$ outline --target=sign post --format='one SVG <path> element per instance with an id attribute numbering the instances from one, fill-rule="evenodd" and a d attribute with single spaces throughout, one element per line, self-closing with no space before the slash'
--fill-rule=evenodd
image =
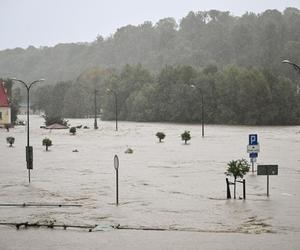
<path id="1" fill-rule="evenodd" d="M 278 175 L 278 165 L 258 165 L 257 168 L 257 175 L 267 175 L 267 195 L 269 198 L 269 175 Z"/>
<path id="2" fill-rule="evenodd" d="M 119 203 L 118 194 L 119 196 L 118 188 L 119 184 L 118 186 L 118 172 L 119 164 L 119 160 L 117 155 L 115 155 L 114 158 L 114 167 L 116 171 L 116 205 L 117 207 Z"/>
<path id="3" fill-rule="evenodd" d="M 247 147 L 247 153 L 249 153 L 250 160 L 252 164 L 252 172 L 254 172 L 254 164 L 256 161 L 257 156 L 258 158 L 258 154 L 260 151 L 260 147 L 258 142 L 258 138 L 257 134 L 249 134 L 249 145 Z"/>

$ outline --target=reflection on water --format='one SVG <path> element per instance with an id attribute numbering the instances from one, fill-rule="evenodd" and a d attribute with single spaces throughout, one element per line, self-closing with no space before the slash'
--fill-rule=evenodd
<path id="1" fill-rule="evenodd" d="M 31 143 L 34 149 L 34 168 L 32 172 L 32 183 L 28 185 L 25 157 L 26 134 L 25 127 L 17 127 L 8 133 L 4 130 L 0 130 L 0 203 L 22 203 L 81 204 L 81 207 L 0 207 L 0 222 L 26 222 L 53 221 L 60 223 L 86 225 L 90 224 L 117 225 L 130 228 L 148 227 L 153 228 L 215 232 L 245 232 L 250 233 L 300 231 L 300 202 L 299 195 L 296 191 L 300 189 L 300 140 L 299 127 L 206 126 L 206 138 L 201 138 L 201 126 L 197 125 L 152 123 L 143 123 L 121 122 L 118 132 L 114 131 L 114 122 L 99 122 L 100 129 L 78 129 L 76 136 L 71 136 L 67 130 L 45 130 L 40 128 L 44 120 L 34 115 L 31 120 Z M 246 177 L 247 200 L 226 200 L 225 174 L 226 163 L 232 159 L 247 158 L 246 148 L 249 133 L 258 133 L 261 147 L 258 162 L 262 164 L 279 164 L 279 175 L 270 177 L 270 197 L 266 198 L 266 178 L 250 172 Z M 115 171 L 113 167 L 113 157 L 117 153 L 120 161 L 119 174 L 119 206 L 115 207 Z M 74 126 L 83 124 L 93 128 L 93 119 L 78 119 L 69 121 Z M 191 130 L 192 140 L 185 146 L 179 135 L 185 130 Z M 52 140 L 53 145 L 47 153 L 41 142 L 46 136 Z M 14 136 L 16 140 L 13 148 L 9 148 L 4 139 L 9 135 Z M 155 133 L 161 130 L 167 135 L 163 143 L 158 143 Z M 124 154 L 127 147 L 134 149 L 134 154 Z M 237 189 L 237 197 L 242 196 L 242 184 Z M 74 148 L 79 152 L 73 153 Z"/>

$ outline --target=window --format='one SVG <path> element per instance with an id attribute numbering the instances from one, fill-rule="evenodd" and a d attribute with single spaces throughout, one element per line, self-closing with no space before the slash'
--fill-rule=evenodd
<path id="1" fill-rule="evenodd" d="M 0 112 L 0 120 L 2 120 L 2 112 Z"/>

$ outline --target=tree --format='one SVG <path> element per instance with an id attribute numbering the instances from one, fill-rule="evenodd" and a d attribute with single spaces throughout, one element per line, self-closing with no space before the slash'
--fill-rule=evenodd
<path id="1" fill-rule="evenodd" d="M 71 127 L 69 131 L 72 135 L 75 135 L 76 133 L 76 127 Z"/>
<path id="2" fill-rule="evenodd" d="M 185 131 L 185 132 L 181 134 L 181 139 L 185 141 L 185 144 L 187 144 L 187 140 L 188 142 L 191 138 L 190 131 Z"/>
<path id="3" fill-rule="evenodd" d="M 10 147 L 12 147 L 13 143 L 14 145 L 15 139 L 14 137 L 7 137 L 6 140 L 8 144 L 10 144 L 9 148 Z"/>
<path id="4" fill-rule="evenodd" d="M 165 138 L 165 134 L 162 132 L 157 132 L 156 135 L 159 139 L 159 141 L 160 143 L 162 139 L 163 140 Z"/>
<path id="5" fill-rule="evenodd" d="M 244 175 L 248 172 L 249 172 L 250 166 L 248 162 L 244 159 L 240 159 L 238 160 L 234 160 L 230 161 L 227 165 L 228 166 L 226 174 L 234 177 L 234 199 L 236 199 L 236 184 L 237 178 L 241 178 L 242 179 Z"/>
<path id="6" fill-rule="evenodd" d="M 44 138 L 42 142 L 42 145 L 46 147 L 46 151 L 48 151 L 48 147 L 52 146 L 52 141 L 48 138 Z"/>

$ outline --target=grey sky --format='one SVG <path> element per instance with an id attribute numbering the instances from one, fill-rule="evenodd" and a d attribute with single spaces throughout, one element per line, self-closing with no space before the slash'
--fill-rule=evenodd
<path id="1" fill-rule="evenodd" d="M 173 0 L 127 0 L 125 1 L 117 0 L 10 0 L 0 0 L 1 19 L 0 26 L 1 37 L 0 42 L 0 50 L 8 48 L 22 47 L 27 48 L 30 44 L 36 47 L 45 46 L 52 46 L 58 43 L 73 42 L 92 42 L 98 34 L 106 37 L 115 32 L 117 28 L 130 24 L 137 25 L 149 20 L 155 23 L 160 19 L 167 17 L 173 17 L 178 21 L 190 11 L 195 11 L 215 9 L 229 11 L 233 14 L 239 16 L 248 11 L 259 13 L 267 9 L 276 9 L 281 11 L 288 7 L 295 7 L 300 9 L 300 0 L 201 0 L 183 0 L 179 1 Z"/>

